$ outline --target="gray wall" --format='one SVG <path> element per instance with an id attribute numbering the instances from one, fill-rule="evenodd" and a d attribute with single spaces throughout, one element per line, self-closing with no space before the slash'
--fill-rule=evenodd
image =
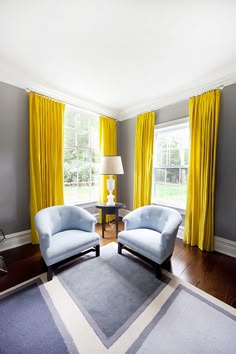
<path id="1" fill-rule="evenodd" d="M 6 234 L 22 231 L 30 228 L 29 211 L 29 170 L 28 121 L 28 95 L 24 90 L 0 82 L 0 226 Z M 234 221 L 236 213 L 236 164 L 235 160 L 236 144 L 236 84 L 224 88 L 222 92 L 217 159 L 215 214 L 215 235 L 224 238 L 236 241 L 236 229 Z M 119 200 L 127 204 L 127 209 L 132 210 L 133 206 L 134 149 L 136 119 L 132 118 L 118 123 L 118 151 L 122 157 L 125 174 L 118 177 L 118 186 Z M 156 123 L 161 123 L 188 116 L 188 100 L 156 110 Z"/>
<path id="2" fill-rule="evenodd" d="M 216 186 L 215 201 L 215 234 L 216 236 L 236 241 L 236 229 L 235 225 L 236 209 L 236 160 L 235 156 L 236 150 L 236 84 L 224 88 L 222 92 L 219 130 L 217 154 Z M 120 122 L 119 130 L 120 152 L 124 164 L 125 174 L 120 182 L 120 189 L 119 200 L 127 204 L 127 209 L 133 210 L 133 185 L 134 163 L 134 151 L 135 131 L 136 117 Z M 188 100 L 162 108 L 156 111 L 156 124 L 186 117 L 188 116 Z"/>
<path id="3" fill-rule="evenodd" d="M 28 120 L 28 94 L 23 90 L 0 82 L 0 228 L 7 234 L 26 230 L 30 228 L 29 213 L 29 171 Z"/>
<path id="4" fill-rule="evenodd" d="M 217 155 L 216 180 L 215 209 L 215 235 L 224 238 L 236 241 L 236 183 L 236 84 L 224 88 L 222 92 L 218 140 Z"/>

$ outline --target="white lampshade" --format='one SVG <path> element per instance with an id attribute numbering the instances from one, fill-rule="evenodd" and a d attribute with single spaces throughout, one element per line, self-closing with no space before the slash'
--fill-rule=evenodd
<path id="1" fill-rule="evenodd" d="M 104 156 L 101 158 L 100 173 L 100 174 L 107 175 L 115 175 L 124 174 L 123 166 L 122 163 L 121 156 Z"/>

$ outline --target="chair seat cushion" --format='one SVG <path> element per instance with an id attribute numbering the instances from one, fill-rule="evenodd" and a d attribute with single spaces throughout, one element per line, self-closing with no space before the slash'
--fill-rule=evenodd
<path id="1" fill-rule="evenodd" d="M 121 231 L 118 235 L 118 242 L 129 247 L 140 254 L 153 261 L 159 264 L 161 264 L 165 261 L 168 256 L 166 253 L 161 241 L 162 241 L 160 233 L 156 231 L 144 228 L 137 229 L 127 230 Z"/>
<path id="2" fill-rule="evenodd" d="M 44 260 L 48 266 L 75 255 L 92 247 L 99 245 L 99 241 L 100 239 L 98 234 L 94 232 L 88 232 L 80 230 L 68 230 L 59 232 L 51 236 L 50 247 L 45 249 L 41 247 L 41 250 Z"/>

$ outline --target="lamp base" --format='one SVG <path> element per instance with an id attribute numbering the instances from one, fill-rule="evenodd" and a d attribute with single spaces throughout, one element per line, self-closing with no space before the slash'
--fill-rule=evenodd
<path id="1" fill-rule="evenodd" d="M 110 206 L 114 206 L 115 205 L 115 201 L 114 200 L 115 196 L 111 194 L 110 193 L 107 197 L 107 201 L 106 205 Z"/>
<path id="2" fill-rule="evenodd" d="M 115 196 L 112 193 L 114 189 L 115 185 L 115 181 L 112 177 L 112 175 L 109 175 L 109 178 L 107 180 L 107 188 L 109 192 L 109 195 L 107 197 L 107 205 L 110 206 L 114 206 L 115 204 L 114 200 Z"/>

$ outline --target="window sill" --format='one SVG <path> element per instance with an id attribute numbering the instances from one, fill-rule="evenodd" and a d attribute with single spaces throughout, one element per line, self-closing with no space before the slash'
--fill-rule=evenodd
<path id="1" fill-rule="evenodd" d="M 167 207 L 172 208 L 178 211 L 181 215 L 185 215 L 186 213 L 186 209 L 175 205 L 167 204 L 160 202 L 152 202 L 152 205 L 157 205 Z"/>
<path id="2" fill-rule="evenodd" d="M 99 201 L 83 202 L 79 202 L 73 201 L 75 202 L 65 202 L 65 205 L 72 205 L 79 206 L 83 208 L 91 207 L 95 206 L 98 202 Z"/>

